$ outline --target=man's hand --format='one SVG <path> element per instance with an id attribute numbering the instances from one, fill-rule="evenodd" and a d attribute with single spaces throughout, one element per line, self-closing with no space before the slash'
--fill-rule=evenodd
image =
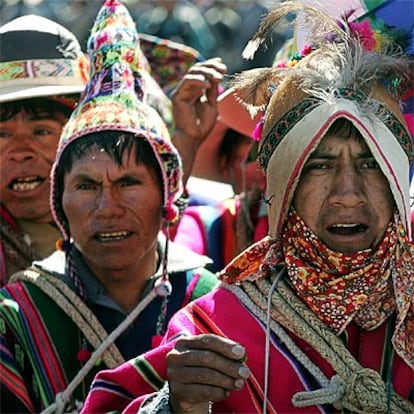
<path id="1" fill-rule="evenodd" d="M 217 105 L 218 87 L 228 69 L 220 58 L 213 58 L 202 62 L 194 64 L 187 72 L 176 87 L 172 94 L 172 109 L 175 127 L 173 142 L 179 151 L 183 161 L 184 175 L 184 184 L 186 184 L 187 180 L 190 175 L 197 150 L 200 145 L 210 132 L 216 123 L 218 112 Z"/>
<path id="2" fill-rule="evenodd" d="M 244 362 L 246 356 L 244 347 L 234 341 L 211 334 L 203 334 L 178 340 L 174 348 L 167 356 L 167 375 L 170 391 L 170 403 L 175 413 L 208 413 L 209 402 L 220 401 L 226 398 L 232 391 L 241 389 L 244 385 L 245 381 L 250 376 L 250 371 Z"/>

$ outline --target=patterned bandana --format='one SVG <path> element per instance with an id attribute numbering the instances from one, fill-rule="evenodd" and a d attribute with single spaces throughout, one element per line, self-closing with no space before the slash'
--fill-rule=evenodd
<path id="1" fill-rule="evenodd" d="M 290 210 L 282 238 L 277 240 L 267 237 L 256 243 L 236 257 L 219 275 L 222 282 L 235 283 L 248 280 L 253 282 L 268 275 L 270 267 L 286 263 L 289 276 L 297 293 L 311 308 L 317 316 L 337 333 L 341 332 L 352 319 L 365 330 L 375 329 L 396 309 L 396 324 L 392 340 L 395 351 L 409 366 L 414 368 L 414 291 L 414 245 L 408 241 L 407 236 L 399 215 L 390 223 L 382 241 L 376 251 L 368 250 L 346 255 L 329 250 L 294 212 Z"/>
<path id="2" fill-rule="evenodd" d="M 389 224 L 383 239 L 377 250 L 368 249 L 349 254 L 332 251 L 320 241 L 295 212 L 292 208 L 287 219 L 285 230 L 283 234 L 283 250 L 288 273 L 295 289 L 299 296 L 325 324 L 338 334 L 344 330 L 350 321 L 354 319 L 356 323 L 366 330 L 372 330 L 379 326 L 395 309 L 395 300 L 392 289 L 391 272 L 391 261 L 396 249 L 396 231 L 393 222 Z"/>

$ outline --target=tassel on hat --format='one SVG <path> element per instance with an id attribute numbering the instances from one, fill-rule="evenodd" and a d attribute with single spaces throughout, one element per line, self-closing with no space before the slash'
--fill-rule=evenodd
<path id="1" fill-rule="evenodd" d="M 160 87 L 150 75 L 148 62 L 141 50 L 139 36 L 134 23 L 127 9 L 117 0 L 106 0 L 99 12 L 88 40 L 88 54 L 90 61 L 90 78 L 76 108 L 62 132 L 57 155 L 52 171 L 52 211 L 65 239 L 69 239 L 69 229 L 61 207 L 61 190 L 56 188 L 56 174 L 62 154 L 75 140 L 92 133 L 111 130 L 128 132 L 136 135 L 137 139 L 146 139 L 153 149 L 156 158 L 159 164 L 163 179 L 164 211 L 169 214 L 164 214 L 166 222 L 174 222 L 178 217 L 178 209 L 174 204 L 182 191 L 182 177 L 181 162 L 177 150 L 171 143 L 171 139 L 165 123 L 149 103 L 152 97 L 163 93 Z"/>
<path id="2" fill-rule="evenodd" d="M 137 140 L 144 139 L 149 143 L 159 164 L 163 182 L 163 203 L 162 210 L 168 233 L 168 224 L 178 218 L 178 208 L 175 204 L 182 192 L 182 174 L 181 161 L 177 150 L 173 145 L 166 125 L 156 110 L 151 105 L 154 97 L 163 93 L 160 87 L 150 74 L 150 66 L 140 47 L 140 40 L 134 23 L 127 9 L 117 0 L 106 0 L 97 16 L 88 41 L 88 54 L 90 61 L 90 78 L 77 107 L 72 114 L 62 133 L 55 162 L 51 174 L 51 202 L 53 216 L 63 235 L 63 240 L 58 242 L 58 247 L 67 253 L 68 272 L 81 297 L 85 297 L 81 282 L 70 256 L 71 243 L 69 226 L 62 208 L 62 198 L 63 188 L 58 188 L 58 173 L 63 153 L 68 150 L 74 141 L 92 133 L 104 131 L 120 131 L 134 134 Z M 161 334 L 165 328 L 168 299 L 173 287 L 169 280 L 167 267 L 168 257 L 168 236 L 162 260 L 162 275 L 156 282 L 151 300 L 156 296 L 162 297 L 162 304 L 157 325 L 157 333 Z M 135 319 L 145 306 L 141 302 L 133 312 Z"/>

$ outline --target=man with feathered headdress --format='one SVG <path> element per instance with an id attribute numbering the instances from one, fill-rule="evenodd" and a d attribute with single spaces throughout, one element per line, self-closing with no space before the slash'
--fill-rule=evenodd
<path id="1" fill-rule="evenodd" d="M 166 122 L 154 108 L 154 101 L 162 92 L 150 73 L 147 60 L 140 47 L 140 36 L 126 7 L 119 0 L 105 0 L 93 25 L 88 42 L 90 73 L 79 101 L 62 131 L 51 173 L 50 210 L 63 238 L 58 241 L 57 250 L 45 259 L 36 261 L 27 269 L 14 274 L 7 285 L 0 290 L 0 411 L 10 413 L 76 410 L 84 399 L 95 372 L 100 369 L 114 367 L 134 356 L 151 348 L 159 341 L 172 314 L 191 300 L 208 291 L 217 284 L 217 277 L 204 268 L 209 260 L 169 241 L 169 228 L 178 219 L 180 212 L 178 201 L 183 191 L 183 168 L 182 159 L 172 141 Z M 191 85 L 181 89 L 181 110 L 189 109 L 184 101 L 191 95 Z M 196 67 L 191 73 L 196 79 L 203 71 Z M 205 91 L 208 100 L 215 97 L 213 86 L 211 91 Z M 213 103 L 210 110 L 213 121 L 216 115 Z M 215 85 L 215 81 L 208 78 L 203 84 Z M 189 115 L 186 120 L 189 125 L 193 118 Z"/>
<path id="2" fill-rule="evenodd" d="M 221 273 L 221 286 L 178 312 L 171 321 L 161 346 L 111 371 L 101 372 L 95 380 L 83 412 L 118 410 L 143 413 L 326 413 L 343 412 L 366 413 L 413 413 L 414 333 L 414 250 L 411 237 L 409 191 L 409 172 L 413 157 L 412 141 L 400 107 L 400 99 L 413 82 L 410 63 L 392 43 L 380 43 L 368 26 L 349 22 L 347 15 L 337 21 L 317 9 L 297 2 L 285 2 L 267 16 L 246 50 L 247 55 L 254 52 L 273 23 L 289 13 L 300 13 L 310 26 L 308 45 L 290 61 L 273 68 L 255 70 L 241 75 L 236 85 L 245 103 L 265 109 L 258 158 L 266 173 L 269 235 L 240 254 Z"/>

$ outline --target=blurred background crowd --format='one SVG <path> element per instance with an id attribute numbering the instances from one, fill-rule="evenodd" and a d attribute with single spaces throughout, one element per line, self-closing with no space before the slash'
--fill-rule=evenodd
<path id="1" fill-rule="evenodd" d="M 246 61 L 241 56 L 242 50 L 259 26 L 262 17 L 268 9 L 278 3 L 279 0 L 123 0 L 137 24 L 138 31 L 183 43 L 196 49 L 206 58 L 217 56 L 222 57 L 228 68 L 230 74 L 249 68 L 272 65 L 274 54 L 266 53 L 265 49 L 257 53 L 253 61 Z M 10 20 L 22 15 L 33 13 L 52 19 L 68 28 L 78 37 L 84 49 L 86 49 L 86 41 L 94 19 L 102 4 L 102 0 L 0 0 L 0 24 L 4 24 Z M 287 27 L 277 32 L 272 32 L 265 43 L 276 52 L 291 35 Z"/>

